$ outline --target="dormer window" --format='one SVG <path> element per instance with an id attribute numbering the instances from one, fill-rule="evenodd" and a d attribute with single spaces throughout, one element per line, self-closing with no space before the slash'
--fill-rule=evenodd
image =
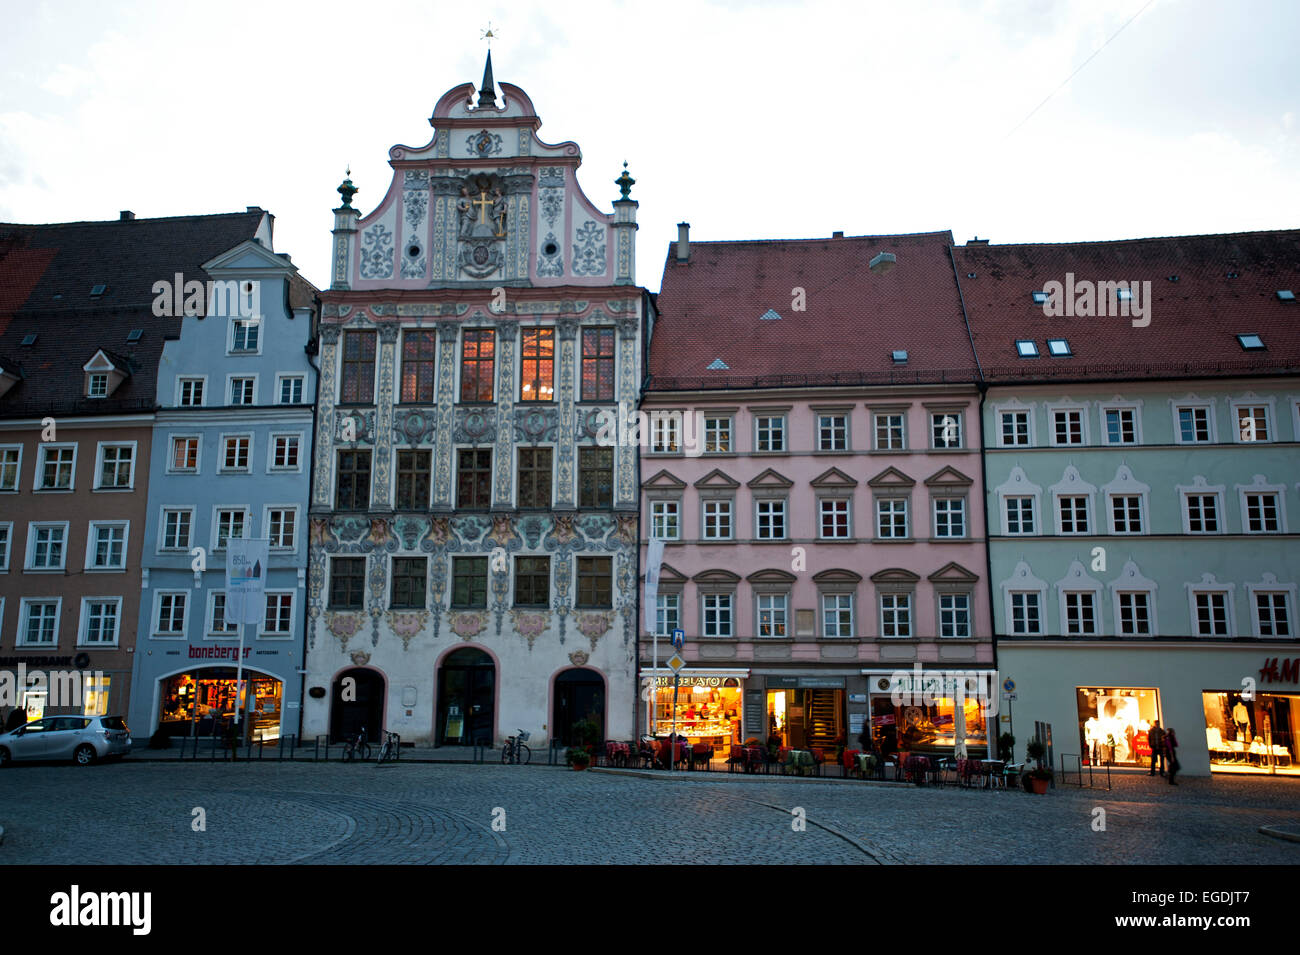
<path id="1" fill-rule="evenodd" d="M 101 348 L 83 367 L 84 374 L 83 393 L 87 398 L 100 399 L 109 397 L 131 373 L 128 362 L 124 359 L 110 356 Z"/>

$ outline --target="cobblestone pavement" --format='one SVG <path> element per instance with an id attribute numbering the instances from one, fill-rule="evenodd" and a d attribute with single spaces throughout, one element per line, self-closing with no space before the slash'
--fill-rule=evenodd
<path id="1" fill-rule="evenodd" d="M 1289 780 L 1186 779 L 1176 788 L 1145 776 L 1116 776 L 1113 791 L 1061 788 L 1043 798 L 1029 794 L 697 773 L 677 776 L 493 765 L 187 764 L 128 761 L 91 767 L 18 765 L 0 772 L 0 824 L 6 832 L 0 863 L 16 864 L 533 863 L 1156 863 L 1300 863 L 1300 845 L 1259 834 L 1260 825 L 1300 826 L 1300 784 Z M 206 831 L 194 831 L 195 808 L 204 810 Z M 1105 831 L 1095 831 L 1096 809 L 1105 809 Z"/>

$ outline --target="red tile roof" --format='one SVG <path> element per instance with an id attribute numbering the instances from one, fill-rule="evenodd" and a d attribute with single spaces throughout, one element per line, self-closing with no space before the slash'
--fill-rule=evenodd
<path id="1" fill-rule="evenodd" d="M 964 301 L 985 380 L 992 381 L 1220 376 L 1300 371 L 1300 302 L 1281 302 L 1276 291 L 1288 289 L 1300 296 L 1300 230 L 1279 231 L 1059 244 L 1001 245 L 966 245 L 953 250 Z M 1150 325 L 1134 328 L 1131 317 L 1047 317 L 1031 295 L 1052 280 L 1064 285 L 1069 272 L 1076 282 L 1150 282 Z M 1235 335 L 1260 333 L 1267 351 L 1244 352 Z M 1041 357 L 1020 360 L 1014 348 L 1017 339 L 1035 340 Z M 1048 355 L 1047 338 L 1065 338 L 1074 356 L 1057 358 Z"/>
<path id="2" fill-rule="evenodd" d="M 877 384 L 975 380 L 975 362 L 963 321 L 949 252 L 951 232 L 803 240 L 691 242 L 689 263 L 676 261 L 676 242 L 669 245 L 650 350 L 651 391 L 831 384 Z M 898 262 L 886 272 L 872 272 L 868 263 L 881 251 L 894 253 Z M 806 311 L 795 311 L 791 306 L 798 287 L 806 293 Z M 890 356 L 895 349 L 908 351 L 906 366 L 896 366 Z M 779 320 L 759 318 L 770 309 L 781 315 Z M 727 369 L 709 370 L 709 365 L 720 359 Z"/>
<path id="3" fill-rule="evenodd" d="M 205 277 L 201 264 L 254 236 L 266 212 L 254 211 L 228 214 L 33 225 L 0 223 L 0 338 L 0 357 L 22 370 L 23 380 L 0 397 L 0 418 L 42 416 L 61 413 L 115 413 L 150 410 L 156 405 L 156 375 L 164 338 L 180 334 L 180 319 L 153 316 L 154 281 L 173 281 L 176 271 L 193 278 Z M 101 347 L 129 360 L 133 373 L 106 400 L 85 399 L 83 366 Z M 139 342 L 127 343 L 126 336 L 133 327 L 145 332 Z M 23 346 L 21 340 L 30 332 L 38 335 L 35 345 Z M 97 284 L 108 286 L 99 297 L 90 294 Z"/>

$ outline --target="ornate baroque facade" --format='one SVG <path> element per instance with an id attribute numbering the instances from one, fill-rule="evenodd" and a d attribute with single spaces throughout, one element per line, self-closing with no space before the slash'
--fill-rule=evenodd
<path id="1" fill-rule="evenodd" d="M 332 288 L 323 295 L 320 386 L 311 510 L 305 735 L 398 732 L 404 740 L 445 745 L 497 742 L 521 727 L 537 741 L 568 736 L 577 719 L 596 719 L 609 737 L 631 733 L 635 695 L 638 464 L 636 448 L 598 445 L 601 422 L 637 408 L 642 370 L 641 336 L 649 299 L 634 283 L 635 208 L 625 172 L 613 215 L 598 212 L 575 182 L 581 154 L 575 144 L 548 145 L 536 137 L 539 119 L 524 91 L 503 82 L 498 107 L 489 61 L 480 91 L 465 83 L 442 96 L 430 121 L 436 132 L 427 147 L 390 149 L 393 183 L 379 206 L 364 218 L 350 204 L 354 186 L 345 181 L 336 218 Z"/>

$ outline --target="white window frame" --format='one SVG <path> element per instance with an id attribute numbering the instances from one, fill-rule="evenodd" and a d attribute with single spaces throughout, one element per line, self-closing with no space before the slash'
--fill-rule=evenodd
<path id="1" fill-rule="evenodd" d="M 1056 528 L 1058 536 L 1097 536 L 1093 529 L 1094 523 L 1091 505 L 1092 501 L 1090 495 L 1066 493 L 1054 494 Z M 1083 521 L 1086 525 L 1085 530 L 1079 530 L 1077 526 L 1079 522 L 1077 506 L 1071 505 L 1071 521 L 1072 529 L 1068 531 L 1064 529 L 1064 512 L 1061 504 L 1067 499 L 1076 502 L 1080 499 L 1084 500 Z"/>
<path id="2" fill-rule="evenodd" d="M 933 535 L 936 540 L 961 540 L 969 537 L 969 520 L 966 497 L 943 494 L 935 494 L 932 498 L 932 507 Z M 959 505 L 958 511 L 961 521 L 961 534 L 940 534 L 939 507 L 940 503 Z M 951 510 L 946 509 L 950 518 L 949 522 L 951 526 Z"/>
<path id="3" fill-rule="evenodd" d="M 225 552 L 226 548 L 219 544 L 220 516 L 223 511 L 242 512 L 244 516 L 244 534 L 239 539 L 247 539 L 253 536 L 252 520 L 253 516 L 247 505 L 235 504 L 219 504 L 212 507 L 212 515 L 210 541 L 210 552 Z"/>
<path id="4" fill-rule="evenodd" d="M 1134 492 L 1115 492 L 1106 494 L 1108 530 L 1110 534 L 1117 536 L 1142 536 L 1150 533 L 1145 496 Z M 1116 499 L 1125 499 L 1136 498 L 1138 502 L 1138 512 L 1137 521 L 1139 525 L 1137 530 L 1127 529 L 1121 530 L 1116 520 L 1115 507 Z M 1125 519 L 1127 525 L 1128 517 L 1128 509 L 1126 504 L 1125 509 Z"/>
<path id="5" fill-rule="evenodd" d="M 735 637 L 736 629 L 736 597 L 734 591 L 710 591 L 699 594 L 700 620 L 701 624 L 700 631 L 702 637 L 710 639 L 731 639 Z M 727 600 L 726 608 L 728 617 L 728 630 L 724 633 L 720 632 L 710 633 L 707 625 L 710 599 Z M 722 610 L 719 605 L 716 611 Z"/>
<path id="6" fill-rule="evenodd" d="M 1182 399 L 1174 399 L 1170 401 L 1174 443 L 1178 445 L 1210 445 L 1218 443 L 1216 403 L 1215 399 L 1203 399 L 1193 396 L 1188 396 Z M 1206 441 L 1185 440 L 1182 435 L 1180 413 L 1184 410 L 1200 410 L 1206 412 L 1208 437 Z"/>
<path id="7" fill-rule="evenodd" d="M 155 591 L 153 603 L 150 630 L 152 638 L 156 639 L 186 641 L 188 635 L 188 631 L 192 606 L 190 591 L 173 589 L 160 589 Z M 184 599 L 180 632 L 164 631 L 159 628 L 163 600 L 165 596 L 180 597 Z"/>
<path id="8" fill-rule="evenodd" d="M 303 451 L 305 444 L 305 433 L 298 431 L 277 431 L 269 433 L 268 441 L 267 473 L 302 473 L 304 456 Z M 297 463 L 293 465 L 276 465 L 275 461 L 277 440 L 287 438 L 297 440 Z"/>
<path id="9" fill-rule="evenodd" d="M 1255 474 L 1253 483 L 1248 485 L 1242 484 L 1234 485 L 1237 491 L 1241 518 L 1241 534 L 1268 536 L 1289 534 L 1289 528 L 1286 511 L 1286 484 L 1269 484 L 1261 474 Z M 1248 496 L 1270 494 L 1276 496 L 1278 525 L 1277 530 L 1250 530 L 1249 523 Z"/>
<path id="10" fill-rule="evenodd" d="M 240 626 L 239 624 L 224 624 L 224 602 L 226 594 L 225 589 L 217 588 L 208 591 L 203 629 L 205 639 L 226 639 L 237 638 Z M 222 599 L 223 629 L 218 630 L 213 629 L 216 611 L 216 605 L 218 596 Z"/>
<path id="11" fill-rule="evenodd" d="M 1045 611 L 1043 592 L 1036 590 L 1029 590 L 1017 589 L 1008 591 L 1006 595 L 1006 624 L 1009 634 L 1013 636 L 1042 636 L 1044 632 L 1043 626 Z M 1020 632 L 1015 629 L 1015 595 L 1034 598 L 1036 609 L 1037 625 L 1036 629 Z M 1028 615 L 1026 611 L 1026 625 L 1028 622 Z"/>
<path id="12" fill-rule="evenodd" d="M 1101 609 L 1099 597 L 1096 591 L 1089 590 L 1063 589 L 1060 594 L 1061 636 L 1079 638 L 1096 637 L 1101 635 L 1100 620 Z M 1071 597 L 1080 598 L 1079 605 L 1082 611 L 1082 598 L 1087 597 L 1091 603 L 1092 630 L 1075 633 L 1068 632 L 1069 620 L 1068 607 Z M 1082 627 L 1083 618 L 1080 612 L 1080 623 Z"/>
<path id="13" fill-rule="evenodd" d="M 48 573 L 60 573 L 66 570 L 68 563 L 68 555 L 70 547 L 70 523 L 66 521 L 34 521 L 28 523 L 27 540 L 24 568 L 25 572 Z M 33 562 L 37 543 L 36 539 L 38 531 L 45 528 L 62 528 L 61 560 L 57 566 L 48 566 L 36 567 Z"/>
<path id="14" fill-rule="evenodd" d="M 1028 564 L 1022 560 L 1017 563 L 1010 578 L 1003 580 L 1000 585 L 1002 593 L 1004 616 L 1003 621 L 1006 632 L 1013 636 L 1040 636 L 1045 633 L 1047 608 L 1047 583 L 1034 576 Z M 1032 593 L 1036 595 L 1038 612 L 1038 630 L 1032 633 L 1017 633 L 1014 628 L 1013 595 L 1019 593 Z"/>
<path id="15" fill-rule="evenodd" d="M 1022 467 L 1016 466 L 1011 469 L 1006 481 L 994 489 L 998 504 L 998 525 L 1003 536 L 1031 536 L 1041 533 L 1042 505 L 1042 488 L 1030 482 Z M 1010 498 L 1021 498 L 1030 497 L 1035 530 L 1029 533 L 1023 531 L 1011 532 L 1006 521 L 1007 509 L 1006 501 Z"/>
<path id="16" fill-rule="evenodd" d="M 912 540 L 912 527 L 910 501 L 910 496 L 885 494 L 876 496 L 874 504 L 875 516 L 875 537 L 879 540 Z M 882 507 L 886 503 L 892 504 L 901 503 L 904 528 L 902 536 L 893 533 L 883 534 L 882 529 L 882 520 L 883 516 Z M 894 509 L 891 505 L 889 509 L 891 514 L 890 527 L 894 527 L 893 515 Z"/>
<path id="17" fill-rule="evenodd" d="M 19 492 L 21 484 L 21 473 L 23 453 L 23 445 L 19 444 L 0 444 L 0 454 L 10 451 L 17 451 L 17 456 L 14 465 L 14 469 L 13 473 L 14 479 L 13 486 L 8 488 L 0 486 L 0 494 L 15 494 Z"/>
<path id="18" fill-rule="evenodd" d="M 911 639 L 915 632 L 914 605 L 914 591 L 892 591 L 878 594 L 878 621 L 880 638 L 885 640 L 906 639 Z M 885 615 L 887 602 L 891 603 L 893 612 L 897 615 L 901 610 L 906 616 L 906 633 L 886 633 Z M 894 626 L 898 629 L 898 619 L 896 615 Z M 902 601 L 901 607 L 898 601 Z"/>
<path id="19" fill-rule="evenodd" d="M 61 612 L 63 596 L 46 596 L 44 597 L 25 597 L 20 599 L 18 625 L 15 642 L 15 646 L 19 648 L 28 647 L 57 647 L 60 641 Z M 48 642 L 33 642 L 28 640 L 27 636 L 31 609 L 34 604 L 54 604 L 55 608 L 52 630 L 52 640 Z"/>
<path id="20" fill-rule="evenodd" d="M 0 572 L 8 572 L 14 544 L 14 521 L 0 521 L 0 538 L 3 542 L 0 552 Z"/>
<path id="21" fill-rule="evenodd" d="M 681 539 L 681 501 L 677 499 L 662 499 L 650 501 L 651 517 L 651 538 L 669 541 L 677 541 Z M 665 533 L 669 528 L 670 521 L 672 533 Z"/>
<path id="22" fill-rule="evenodd" d="M 823 639 L 853 639 L 856 635 L 856 618 L 853 592 L 824 591 L 819 594 L 820 599 L 821 635 Z M 845 608 L 839 606 L 841 601 L 847 601 L 847 633 L 841 633 L 843 620 L 841 615 L 845 613 Z M 828 625 L 831 613 L 835 614 L 837 622 L 836 632 L 832 633 Z M 836 605 L 833 610 L 827 606 L 832 600 Z"/>
<path id="23" fill-rule="evenodd" d="M 1071 402 L 1050 403 L 1046 406 L 1049 432 L 1049 447 L 1087 447 L 1090 443 L 1090 410 L 1087 403 Z M 1077 442 L 1062 442 L 1057 440 L 1056 414 L 1077 412 L 1080 418 L 1080 430 L 1081 440 Z"/>
<path id="24" fill-rule="evenodd" d="M 945 451 L 966 450 L 964 442 L 965 433 L 964 426 L 964 411 L 930 411 L 930 450 L 939 451 Z M 956 445 L 940 445 L 936 439 L 936 425 L 942 427 L 945 417 L 954 419 L 956 426 Z"/>
<path id="25" fill-rule="evenodd" d="M 754 501 L 754 540 L 773 541 L 788 540 L 790 531 L 788 498 L 761 498 Z M 761 533 L 762 523 L 760 512 L 765 506 L 769 508 L 768 518 L 769 532 L 765 534 Z M 775 521 L 778 514 L 781 524 L 779 536 L 770 532 L 771 526 Z"/>
<path id="26" fill-rule="evenodd" d="M 179 408 L 206 407 L 209 394 L 207 375 L 186 375 L 176 377 L 175 406 Z M 184 386 L 185 382 L 199 382 L 201 389 L 201 400 L 196 403 L 187 404 L 183 402 L 184 394 Z"/>
<path id="27" fill-rule="evenodd" d="M 306 403 L 306 376 L 302 374 L 281 373 L 276 375 L 275 390 L 276 405 L 292 405 Z M 297 381 L 300 386 L 299 402 L 286 402 L 282 400 L 284 384 L 290 381 Z M 401 380 L 399 375 L 397 382 Z"/>
<path id="28" fill-rule="evenodd" d="M 1265 573 L 1259 583 L 1247 582 L 1245 587 L 1250 608 L 1251 622 L 1254 637 L 1261 639 L 1293 641 L 1297 638 L 1295 614 L 1297 591 L 1297 584 L 1281 584 L 1273 573 Z M 1287 626 L 1290 632 L 1287 636 L 1267 635 L 1263 634 L 1257 598 L 1262 595 L 1279 595 L 1283 595 Z"/>
<path id="29" fill-rule="evenodd" d="M 1225 485 L 1208 486 L 1203 475 L 1195 475 L 1191 486 L 1179 485 L 1175 487 L 1179 494 L 1180 508 L 1183 533 L 1188 535 L 1203 536 L 1212 536 L 1226 533 L 1225 520 Z M 1191 529 L 1189 502 L 1191 496 L 1214 498 L 1217 529 L 1213 531 L 1196 531 Z"/>
<path id="30" fill-rule="evenodd" d="M 682 453 L 682 436 L 685 412 L 679 409 L 656 409 L 648 413 L 650 431 L 650 453 L 658 455 L 677 455 Z"/>
<path id="31" fill-rule="evenodd" d="M 1008 405 L 994 407 L 995 424 L 999 448 L 1025 448 L 1034 446 L 1035 417 L 1032 406 Z M 1003 417 L 1009 415 L 1023 415 L 1026 421 L 1025 442 L 1007 442 L 1004 426 Z"/>
<path id="32" fill-rule="evenodd" d="M 907 412 L 899 410 L 900 411 L 873 411 L 871 421 L 872 433 L 871 438 L 872 450 L 878 452 L 893 453 L 908 452 L 908 441 Z M 879 422 L 880 418 L 899 418 L 899 447 L 881 447 L 879 440 L 880 435 Z M 886 427 L 892 443 L 893 431 L 892 427 Z"/>
<path id="33" fill-rule="evenodd" d="M 1065 577 L 1055 585 L 1058 597 L 1059 629 L 1060 636 L 1082 638 L 1102 636 L 1104 632 L 1102 616 L 1104 608 L 1102 597 L 1103 588 L 1101 583 L 1088 575 L 1080 561 L 1072 561 Z M 1067 615 L 1067 594 L 1080 594 L 1087 593 L 1092 596 L 1093 622 L 1093 629 L 1091 633 L 1068 634 Z"/>
<path id="34" fill-rule="evenodd" d="M 201 433 L 168 433 L 167 442 L 165 472 L 169 474 L 182 475 L 197 475 L 201 473 L 203 443 Z M 175 445 L 176 441 L 196 441 L 197 448 L 195 458 L 195 466 L 191 468 L 176 468 L 175 463 Z"/>
<path id="35" fill-rule="evenodd" d="M 262 354 L 264 337 L 262 333 L 264 324 L 260 316 L 232 316 L 227 323 L 228 330 L 227 337 L 227 356 L 258 356 Z M 236 348 L 236 329 L 242 324 L 256 329 L 257 337 L 257 348 Z"/>
<path id="36" fill-rule="evenodd" d="M 815 412 L 815 426 L 817 434 L 817 451 L 821 453 L 844 453 L 852 450 L 852 445 L 850 440 L 851 432 L 851 416 L 848 412 L 826 411 L 824 412 Z M 843 447 L 823 447 L 823 428 L 828 426 L 823 424 L 823 420 L 831 422 L 829 426 L 833 437 L 842 425 L 843 437 Z M 840 425 L 834 424 L 838 421 Z"/>
<path id="37" fill-rule="evenodd" d="M 701 499 L 701 530 L 700 539 L 705 541 L 734 540 L 736 533 L 736 512 L 735 499 L 731 497 L 718 497 Z M 712 535 L 708 534 L 708 508 L 710 504 L 726 506 L 728 530 L 728 534 L 724 536 Z"/>
<path id="38" fill-rule="evenodd" d="M 102 399 L 108 396 L 109 373 L 105 371 L 96 371 L 87 373 L 87 392 L 86 397 L 93 399 Z M 102 385 L 102 389 L 96 389 L 97 384 Z"/>
<path id="39" fill-rule="evenodd" d="M 1048 489 L 1052 499 L 1054 525 L 1057 536 L 1077 537 L 1099 536 L 1093 506 L 1097 488 L 1083 480 L 1075 466 L 1068 464 L 1060 481 Z M 1087 521 L 1087 531 L 1072 530 L 1067 533 L 1063 528 L 1061 500 L 1067 497 L 1073 498 L 1082 497 L 1086 499 L 1085 517 Z"/>
<path id="40" fill-rule="evenodd" d="M 270 550 L 277 553 L 297 553 L 301 539 L 301 524 L 300 505 L 291 503 L 272 503 L 264 506 L 262 516 L 262 535 L 271 541 Z M 272 511 L 282 511 L 292 513 L 294 534 L 292 546 L 276 545 L 272 530 Z"/>
<path id="41" fill-rule="evenodd" d="M 853 502 L 851 497 L 830 497 L 825 496 L 817 498 L 817 535 L 819 540 L 851 540 L 853 536 Z M 825 534 L 825 523 L 828 507 L 831 510 L 835 525 L 839 524 L 838 518 L 841 510 L 844 518 L 844 534 Z"/>
<path id="42" fill-rule="evenodd" d="M 953 591 L 936 593 L 936 610 L 937 634 L 940 640 L 972 639 L 974 634 L 973 619 L 974 600 L 971 591 Z M 954 600 L 960 599 L 965 601 L 966 624 L 964 633 L 957 633 L 956 615 L 958 611 L 955 607 L 950 611 L 946 611 L 944 607 L 945 600 Z M 944 616 L 945 612 L 951 612 L 954 616 L 953 624 L 955 632 L 950 636 L 944 636 Z"/>
<path id="43" fill-rule="evenodd" d="M 122 630 L 122 609 L 123 599 L 119 596 L 106 596 L 102 597 L 83 597 L 81 603 L 81 614 L 77 636 L 77 647 L 102 648 L 118 647 L 120 643 Z M 116 621 L 113 641 L 89 641 L 90 606 L 92 603 L 101 604 L 114 604 L 116 608 Z"/>
<path id="44" fill-rule="evenodd" d="M 258 405 L 258 381 L 259 375 L 255 373 L 243 372 L 245 373 L 233 373 L 226 376 L 225 403 L 226 407 L 249 407 Z M 233 399 L 233 384 L 234 380 L 252 380 L 252 396 L 251 401 L 235 403 Z"/>
<path id="45" fill-rule="evenodd" d="M 289 601 L 290 620 L 288 629 L 285 633 L 273 632 L 266 630 L 266 614 L 264 610 L 257 624 L 257 639 L 276 640 L 292 640 L 298 624 L 299 601 L 294 590 L 276 589 L 266 589 L 269 609 L 270 598 L 288 597 Z"/>
<path id="46" fill-rule="evenodd" d="M 791 635 L 790 604 L 790 596 L 788 592 L 759 592 L 754 594 L 755 616 L 755 623 L 754 632 L 756 640 L 790 639 Z M 762 634 L 763 616 L 765 612 L 775 614 L 780 613 L 782 633 L 766 635 Z M 779 602 L 779 607 L 770 607 L 765 611 L 763 605 L 765 601 Z"/>
<path id="47" fill-rule="evenodd" d="M 131 491 L 135 489 L 135 480 L 138 460 L 138 441 L 104 441 L 97 443 L 95 466 L 92 488 L 95 491 Z M 102 484 L 103 470 L 106 452 L 109 448 L 118 449 L 129 448 L 131 453 L 128 480 L 127 485 L 111 485 L 107 486 Z"/>
<path id="48" fill-rule="evenodd" d="M 656 627 L 658 636 L 667 638 L 671 636 L 671 630 L 680 628 L 682 608 L 682 593 L 659 593 L 656 597 Z M 674 608 L 673 619 L 670 621 L 668 611 L 670 606 Z M 674 626 L 669 626 L 670 622 Z"/>
<path id="49" fill-rule="evenodd" d="M 1277 442 L 1277 417 L 1275 411 L 1275 397 L 1261 397 L 1249 394 L 1244 397 L 1229 399 L 1233 442 L 1237 444 L 1269 444 Z M 1239 412 L 1243 408 L 1263 409 L 1266 435 L 1262 440 L 1257 437 L 1254 441 L 1248 441 L 1243 438 Z"/>
<path id="50" fill-rule="evenodd" d="M 787 417 L 785 413 L 754 413 L 753 454 L 786 454 L 790 452 Z M 773 435 L 778 435 L 780 439 L 780 448 L 773 448 L 761 449 L 759 436 L 761 431 L 767 431 L 769 435 L 769 444 Z M 777 422 L 776 427 L 769 425 L 765 428 L 762 422 Z"/>
<path id="51" fill-rule="evenodd" d="M 1117 636 L 1144 639 L 1158 636 L 1160 632 L 1157 613 L 1157 601 L 1158 583 L 1142 576 L 1135 562 L 1130 560 L 1125 562 L 1118 577 L 1108 585 L 1109 594 L 1112 606 L 1114 629 L 1113 633 Z M 1146 597 L 1149 634 L 1126 634 L 1123 629 L 1121 599 L 1121 594 L 1141 594 Z"/>
<path id="52" fill-rule="evenodd" d="M 706 412 L 703 416 L 703 438 L 702 453 L 708 455 L 735 454 L 735 427 L 734 414 L 715 414 L 711 415 Z M 721 429 L 715 428 L 710 428 L 709 421 L 725 423 L 726 449 L 709 451 L 710 441 L 710 431 L 714 431 L 714 443 L 716 443 L 716 438 Z"/>
<path id="53" fill-rule="evenodd" d="M 93 573 L 124 572 L 127 568 L 130 539 L 130 520 L 106 520 L 104 521 L 92 521 L 88 523 L 84 570 Z M 101 528 L 112 528 L 119 527 L 123 530 L 122 549 L 122 561 L 120 565 L 99 567 L 93 563 L 94 554 L 97 549 L 97 531 Z"/>
<path id="54" fill-rule="evenodd" d="M 222 432 L 219 436 L 217 474 L 253 474 L 253 463 L 255 455 L 255 440 L 253 432 Z M 227 452 L 227 440 L 247 438 L 248 446 L 246 465 L 242 467 L 230 467 L 226 466 Z"/>
<path id="55" fill-rule="evenodd" d="M 76 490 L 76 472 L 78 456 L 78 442 L 52 442 L 41 444 L 38 449 L 33 485 L 33 492 L 42 493 L 66 493 Z M 72 449 L 72 460 L 70 468 L 70 480 L 67 488 L 42 486 L 47 454 L 51 451 L 61 450 Z"/>
<path id="56" fill-rule="evenodd" d="M 1220 584 L 1214 575 L 1206 573 L 1199 582 L 1183 584 L 1187 594 L 1189 614 L 1187 632 L 1194 637 L 1201 639 L 1232 639 L 1238 635 L 1235 610 L 1235 584 L 1231 582 Z M 1203 634 L 1199 632 L 1196 600 L 1197 594 L 1222 594 L 1224 598 L 1227 630 L 1227 635 Z"/>
<path id="57" fill-rule="evenodd" d="M 1103 445 L 1110 447 L 1135 447 L 1143 444 L 1143 429 L 1142 424 L 1143 402 L 1139 400 L 1123 400 L 1115 399 L 1110 401 L 1099 402 L 1099 421 L 1102 431 L 1101 437 Z M 1111 442 L 1106 414 L 1111 411 L 1120 412 L 1131 412 L 1133 417 L 1133 430 L 1134 438 L 1133 442 L 1117 441 Z"/>
<path id="58" fill-rule="evenodd" d="M 1040 523 L 1038 509 L 1038 501 L 1036 495 L 1006 495 L 999 497 L 1002 504 L 1001 516 L 1004 536 L 1036 536 L 1039 532 Z M 1017 506 L 1017 529 L 1012 531 L 1009 516 L 1009 504 L 1013 501 L 1024 501 L 1029 500 L 1029 517 L 1034 527 L 1030 530 L 1024 530 L 1024 516 L 1022 507 Z"/>
<path id="59" fill-rule="evenodd" d="M 194 546 L 193 542 L 196 534 L 196 508 L 192 506 L 162 505 L 159 509 L 159 530 L 157 539 L 156 552 L 160 554 L 188 553 Z M 166 546 L 167 524 L 167 515 L 169 511 L 189 514 L 188 540 L 186 544 L 173 547 Z"/>

